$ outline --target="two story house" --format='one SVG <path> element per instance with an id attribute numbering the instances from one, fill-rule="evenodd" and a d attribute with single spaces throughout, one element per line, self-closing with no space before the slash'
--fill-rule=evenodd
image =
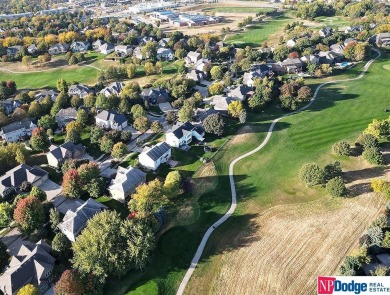
<path id="1" fill-rule="evenodd" d="M 65 127 L 71 122 L 76 120 L 77 118 L 77 110 L 74 108 L 69 108 L 65 109 L 61 109 L 55 116 L 55 120 L 57 123 L 59 128 Z"/>
<path id="2" fill-rule="evenodd" d="M 69 141 L 59 146 L 53 145 L 49 146 L 49 151 L 46 156 L 47 156 L 48 164 L 53 167 L 59 168 L 63 164 L 66 159 L 78 159 L 82 158 L 85 154 L 85 148 L 83 145 L 79 144 L 75 144 Z"/>
<path id="3" fill-rule="evenodd" d="M 109 129 L 113 129 L 121 131 L 122 130 L 126 127 L 128 126 L 128 122 L 126 116 L 117 112 L 113 110 L 110 111 L 104 110 L 102 111 L 96 115 L 95 119 L 96 121 L 96 125 L 102 128 Z"/>
<path id="4" fill-rule="evenodd" d="M 90 46 L 89 42 L 76 41 L 71 44 L 70 48 L 72 51 L 73 52 L 83 52 L 88 50 Z"/>
<path id="5" fill-rule="evenodd" d="M 187 145 L 192 142 L 193 137 L 200 141 L 203 141 L 204 139 L 205 132 L 204 132 L 203 128 L 194 126 L 189 122 L 187 122 L 183 124 L 177 124 L 173 126 L 171 130 L 166 133 L 166 143 L 172 147 L 174 147 L 178 148 L 183 145 Z"/>
<path id="6" fill-rule="evenodd" d="M 149 169 L 154 170 L 158 169 L 160 165 L 169 161 L 171 157 L 171 147 L 165 142 L 161 142 L 151 147 L 146 147 L 138 157 L 139 163 L 143 166 Z"/>
<path id="7" fill-rule="evenodd" d="M 22 120 L 14 122 L 2 127 L 0 130 L 0 137 L 7 142 L 15 142 L 21 140 L 25 137 L 31 136 L 32 132 L 33 129 L 37 127 L 35 123 L 34 123 L 30 120 L 26 118 Z"/>

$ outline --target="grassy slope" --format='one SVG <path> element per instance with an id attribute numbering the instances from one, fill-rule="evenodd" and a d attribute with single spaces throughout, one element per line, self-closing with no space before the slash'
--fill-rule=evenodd
<path id="1" fill-rule="evenodd" d="M 266 148 L 261 152 L 246 159 L 237 165 L 235 171 L 239 200 L 239 206 L 233 217 L 213 235 L 206 248 L 200 268 L 196 270 L 194 279 L 190 283 L 189 290 L 198 289 L 197 282 L 201 282 L 202 287 L 210 288 L 212 284 L 213 274 L 218 271 L 218 266 L 222 260 L 220 254 L 231 248 L 230 242 L 238 233 L 249 228 L 253 211 L 258 211 L 268 206 L 282 202 L 287 203 L 307 201 L 321 196 L 324 192 L 314 189 L 310 190 L 309 194 L 300 194 L 300 187 L 297 183 L 296 174 L 303 163 L 316 160 L 324 153 L 328 152 L 332 144 L 343 139 L 353 139 L 374 118 L 383 118 L 389 116 L 382 110 L 390 105 L 386 98 L 387 89 L 386 82 L 390 77 L 390 71 L 384 70 L 383 66 L 390 63 L 383 58 L 372 66 L 367 76 L 361 80 L 341 85 L 330 85 L 323 89 L 317 100 L 309 110 L 285 119 L 277 125 L 275 132 Z M 198 202 L 199 216 L 195 223 L 185 226 L 176 227 L 166 232 L 160 239 L 152 265 L 142 274 L 130 274 L 120 281 L 113 281 L 107 285 L 106 294 L 122 294 L 130 290 L 129 294 L 141 294 L 145 291 L 149 294 L 174 294 L 205 230 L 226 211 L 230 203 L 230 192 L 227 175 L 227 168 L 231 160 L 258 145 L 264 137 L 264 132 L 268 129 L 270 120 L 281 114 L 275 107 L 260 115 L 251 115 L 250 124 L 254 131 L 246 140 L 233 148 L 228 146 L 214 159 L 219 176 L 217 189 L 201 197 Z M 356 76 L 356 70 L 351 74 L 342 76 Z M 312 84 L 320 83 L 316 79 Z M 211 290 L 202 290 L 203 294 Z M 158 285 L 158 293 L 154 287 Z"/>
<path id="2" fill-rule="evenodd" d="M 287 118 L 278 123 L 268 145 L 260 152 L 238 163 L 235 168 L 236 180 L 238 191 L 239 205 L 234 217 L 229 221 L 213 235 L 206 248 L 203 261 L 197 270 L 187 290 L 189 294 L 196 293 L 201 289 L 203 294 L 210 291 L 214 277 L 223 258 L 221 254 L 223 250 L 231 248 L 230 242 L 239 233 L 245 230 L 250 230 L 250 219 L 254 213 L 258 213 L 271 205 L 311 201 L 325 195 L 323 190 L 304 188 L 297 178 L 297 174 L 303 163 L 324 159 L 324 154 L 328 154 L 333 143 L 343 140 L 348 140 L 352 142 L 373 118 L 385 118 L 390 115 L 382 110 L 390 106 L 390 102 L 387 95 L 388 91 L 388 86 L 386 82 L 390 79 L 390 71 L 383 67 L 390 64 L 388 56 L 374 63 L 367 75 L 361 80 L 340 84 L 329 85 L 322 89 L 316 101 L 309 110 Z M 219 174 L 226 174 L 227 164 L 235 157 L 251 149 L 262 140 L 263 134 L 256 133 L 239 148 L 228 150 L 220 156 L 216 164 Z M 264 121 L 262 117 L 253 119 L 256 123 L 251 126 L 257 131 L 264 131 Z"/>

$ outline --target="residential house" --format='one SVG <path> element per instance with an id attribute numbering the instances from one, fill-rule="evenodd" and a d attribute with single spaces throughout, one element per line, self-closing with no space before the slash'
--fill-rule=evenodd
<path id="1" fill-rule="evenodd" d="M 330 51 L 336 55 L 337 55 L 341 57 L 345 56 L 344 55 L 344 53 L 345 45 L 343 44 L 334 44 L 330 46 Z"/>
<path id="2" fill-rule="evenodd" d="M 171 157 L 171 147 L 165 142 L 161 142 L 151 147 L 146 147 L 138 157 L 139 161 L 140 164 L 145 167 L 152 170 L 156 170 L 162 164 L 168 162 Z"/>
<path id="3" fill-rule="evenodd" d="M 115 51 L 118 55 L 122 57 L 126 57 L 132 54 L 133 50 L 131 46 L 127 45 L 119 45 L 115 46 Z"/>
<path id="4" fill-rule="evenodd" d="M 15 99 L 8 99 L 6 100 L 0 101 L 0 105 L 5 113 L 8 115 L 14 112 L 15 109 L 22 106 L 23 103 L 19 100 Z"/>
<path id="5" fill-rule="evenodd" d="M 345 33 L 357 32 L 361 32 L 363 30 L 363 26 L 359 25 L 355 25 L 357 26 L 349 26 L 345 29 Z"/>
<path id="6" fill-rule="evenodd" d="M 37 53 L 38 49 L 36 45 L 37 44 L 31 44 L 31 45 L 27 47 L 27 49 L 28 53 L 32 55 L 36 53 Z"/>
<path id="7" fill-rule="evenodd" d="M 134 193 L 136 188 L 140 185 L 146 182 L 146 173 L 145 173 L 139 169 L 132 167 L 126 168 L 118 167 L 117 173 L 115 178 L 111 182 L 110 186 L 108 188 L 109 193 L 112 198 L 122 203 L 125 203 L 127 198 Z"/>
<path id="8" fill-rule="evenodd" d="M 243 84 L 247 86 L 252 87 L 254 86 L 254 81 L 257 79 L 263 78 L 268 75 L 272 73 L 272 69 L 268 66 L 264 64 L 262 64 L 255 70 L 253 70 L 249 72 L 244 73 L 243 78 Z"/>
<path id="9" fill-rule="evenodd" d="M 201 53 L 192 51 L 190 51 L 185 58 L 185 61 L 187 65 L 194 64 L 198 62 L 201 58 Z"/>
<path id="10" fill-rule="evenodd" d="M 170 38 L 163 38 L 158 42 L 158 46 L 161 47 L 168 47 L 168 44 L 170 40 Z"/>
<path id="11" fill-rule="evenodd" d="M 99 39 L 97 40 L 96 41 L 92 43 L 92 46 L 93 50 L 99 50 L 99 48 L 107 42 L 104 41 Z"/>
<path id="12" fill-rule="evenodd" d="M 264 48 L 260 48 L 259 51 L 262 53 L 269 53 L 267 54 L 273 53 L 274 49 L 273 47 L 262 47 Z"/>
<path id="13" fill-rule="evenodd" d="M 331 36 L 332 36 L 334 31 L 333 28 L 327 27 L 323 28 L 319 30 L 319 35 L 324 38 Z"/>
<path id="14" fill-rule="evenodd" d="M 357 39 L 353 38 L 348 38 L 344 40 L 344 45 L 346 46 L 350 43 L 354 42 L 358 42 Z"/>
<path id="15" fill-rule="evenodd" d="M 157 59 L 160 60 L 167 60 L 172 61 L 174 58 L 174 52 L 169 48 L 168 48 L 161 47 L 157 49 Z"/>
<path id="16" fill-rule="evenodd" d="M 215 110 L 223 114 L 227 114 L 228 112 L 228 105 L 233 101 L 231 98 L 224 95 L 216 95 L 209 98 L 207 98 L 206 102 L 210 102 L 208 103 L 213 106 L 214 110 Z"/>
<path id="17" fill-rule="evenodd" d="M 49 148 L 49 152 L 46 154 L 48 162 L 49 165 L 56 168 L 60 168 L 66 159 L 78 159 L 82 158 L 85 154 L 85 148 L 83 145 L 79 144 L 75 144 L 69 141 L 59 146 L 53 145 L 52 144 Z"/>
<path id="18" fill-rule="evenodd" d="M 45 90 L 40 92 L 35 95 L 35 100 L 40 101 L 41 101 L 46 97 L 48 97 L 54 102 L 59 94 L 59 93 L 53 90 Z"/>
<path id="19" fill-rule="evenodd" d="M 31 167 L 25 164 L 21 164 L 5 173 L 4 175 L 0 177 L 0 196 L 4 197 L 8 195 L 13 192 L 19 193 L 19 188 L 23 182 L 27 182 L 34 186 L 38 186 L 48 179 L 48 172 L 36 166 Z"/>
<path id="20" fill-rule="evenodd" d="M 88 50 L 90 46 L 89 42 L 77 41 L 76 41 L 71 44 L 70 48 L 72 51 L 73 52 L 83 52 Z"/>
<path id="21" fill-rule="evenodd" d="M 204 72 L 195 70 L 192 70 L 186 74 L 186 78 L 189 79 L 193 80 L 197 83 L 201 83 L 202 81 L 206 79 L 206 76 Z"/>
<path id="22" fill-rule="evenodd" d="M 102 89 L 99 93 L 103 94 L 104 96 L 108 97 L 112 95 L 119 95 L 125 85 L 123 82 L 113 82 L 108 86 Z"/>
<path id="23" fill-rule="evenodd" d="M 301 60 L 303 64 L 307 65 L 308 63 L 315 64 L 319 64 L 320 60 L 320 56 L 315 54 L 307 54 L 309 55 L 305 55 L 300 58 L 300 60 Z"/>
<path id="24" fill-rule="evenodd" d="M 290 47 L 294 47 L 296 44 L 296 40 L 298 39 L 294 38 L 293 39 L 289 39 L 286 43 L 286 46 L 292 48 Z"/>
<path id="25" fill-rule="evenodd" d="M 102 45 L 101 45 L 98 50 L 101 54 L 107 55 L 115 51 L 115 46 L 111 44 L 107 43 L 106 43 Z"/>
<path id="26" fill-rule="evenodd" d="M 207 71 L 207 69 L 205 69 L 211 65 L 211 61 L 209 59 L 205 59 L 201 58 L 203 59 L 198 60 L 195 64 L 194 66 L 195 70 L 200 71 L 202 71 L 206 73 Z"/>
<path id="27" fill-rule="evenodd" d="M 376 36 L 376 44 L 381 47 L 389 47 L 390 45 L 390 32 L 388 33 L 378 33 Z"/>
<path id="28" fill-rule="evenodd" d="M 0 277 L 0 289 L 4 295 L 10 295 L 17 294 L 20 289 L 27 284 L 31 284 L 39 288 L 39 294 L 43 294 L 47 290 L 48 290 L 51 284 L 51 275 L 54 267 L 55 259 L 50 254 L 52 249 L 48 244 L 41 240 L 33 246 L 26 244 L 21 245 L 16 255 L 11 257 L 10 263 L 4 272 Z"/>
<path id="29" fill-rule="evenodd" d="M 17 45 L 9 47 L 8 47 L 6 51 L 7 52 L 7 56 L 9 57 L 13 57 L 21 50 L 21 46 Z"/>
<path id="30" fill-rule="evenodd" d="M 339 61 L 340 61 L 340 57 L 335 54 L 335 53 L 331 51 L 328 51 L 324 52 L 322 51 L 318 53 L 319 57 L 320 64 L 327 64 L 331 65 Z"/>
<path id="31" fill-rule="evenodd" d="M 27 118 L 14 122 L 4 126 L 0 129 L 0 137 L 7 142 L 15 142 L 23 139 L 23 138 L 31 136 L 32 132 L 33 129 L 37 127 L 35 123 Z"/>
<path id="32" fill-rule="evenodd" d="M 297 73 L 302 71 L 302 63 L 300 59 L 298 58 L 288 58 L 281 62 L 281 66 L 285 67 L 287 72 L 290 73 Z"/>
<path id="33" fill-rule="evenodd" d="M 233 88 L 228 91 L 227 95 L 231 100 L 235 100 L 244 101 L 253 94 L 253 88 L 249 86 L 245 85 L 240 85 L 238 86 Z"/>
<path id="34" fill-rule="evenodd" d="M 199 124 L 202 124 L 205 119 L 210 115 L 214 114 L 218 114 L 220 113 L 216 110 L 212 108 L 197 108 L 194 116 L 193 121 Z"/>
<path id="35" fill-rule="evenodd" d="M 161 88 L 148 88 L 142 90 L 141 94 L 140 94 L 143 99 L 148 101 L 149 103 L 154 104 L 168 102 L 170 101 L 169 94 L 168 90 Z"/>
<path id="36" fill-rule="evenodd" d="M 136 47 L 133 51 L 133 57 L 134 55 L 137 59 L 142 60 L 143 60 L 143 56 L 142 52 L 141 47 L 137 46 L 139 47 Z"/>
<path id="37" fill-rule="evenodd" d="M 76 238 L 81 232 L 85 227 L 89 219 L 93 217 L 104 210 L 108 209 L 106 206 L 90 198 L 81 205 L 75 209 L 67 211 L 62 221 L 58 226 L 59 229 L 71 242 L 75 242 Z"/>
<path id="38" fill-rule="evenodd" d="M 83 99 L 87 97 L 90 94 L 94 94 L 94 90 L 88 87 L 87 85 L 83 84 L 77 84 L 70 86 L 68 90 L 68 95 L 72 96 L 75 95 Z"/>
<path id="39" fill-rule="evenodd" d="M 172 147 L 174 147 L 178 148 L 183 145 L 187 145 L 192 142 L 192 138 L 195 137 L 198 141 L 203 141 L 204 139 L 205 132 L 204 132 L 203 128 L 194 126 L 189 122 L 185 122 L 187 123 L 180 123 L 173 126 L 171 130 L 166 133 L 166 143 Z"/>
<path id="40" fill-rule="evenodd" d="M 65 127 L 71 122 L 76 120 L 77 118 L 77 110 L 74 108 L 70 108 L 72 107 L 65 109 L 61 109 L 55 116 L 55 120 L 57 123 L 59 128 Z"/>
<path id="41" fill-rule="evenodd" d="M 110 111 L 104 110 L 102 111 L 96 115 L 95 119 L 96 121 L 96 125 L 102 128 L 119 130 L 120 131 L 124 129 L 124 128 L 128 126 L 128 122 L 126 116 L 122 114 L 120 114 L 113 110 Z"/>
<path id="42" fill-rule="evenodd" d="M 69 45 L 65 43 L 58 43 L 52 46 L 48 49 L 48 53 L 51 55 L 56 55 L 66 53 L 69 49 Z"/>

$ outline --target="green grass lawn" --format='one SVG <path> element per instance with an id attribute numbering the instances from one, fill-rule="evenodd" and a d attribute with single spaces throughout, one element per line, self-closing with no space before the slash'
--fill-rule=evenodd
<path id="1" fill-rule="evenodd" d="M 231 13 L 255 13 L 253 14 L 260 13 L 271 13 L 275 11 L 275 9 L 274 8 L 260 7 L 211 7 L 213 8 L 208 8 L 204 9 L 204 11 L 211 12 Z"/>
<path id="2" fill-rule="evenodd" d="M 339 16 L 330 17 L 320 16 L 322 17 L 317 17 L 313 20 L 320 24 L 319 27 L 323 27 L 326 26 L 335 28 L 336 27 L 345 27 L 349 25 L 350 25 L 351 20 L 347 17 Z"/>
<path id="3" fill-rule="evenodd" d="M 96 201 L 106 206 L 112 210 L 114 210 L 118 212 L 122 217 L 122 218 L 126 218 L 128 216 L 129 212 L 125 204 L 123 204 L 120 202 L 116 200 L 109 197 L 99 197 L 101 198 L 97 198 Z"/>
<path id="4" fill-rule="evenodd" d="M 390 73 L 387 67 L 390 63 L 388 55 L 374 63 L 363 79 L 341 84 L 327 85 L 321 91 L 316 101 L 308 110 L 284 119 L 277 124 L 269 143 L 263 150 L 239 162 L 234 169 L 239 205 L 234 215 L 214 233 L 207 245 L 200 264 L 190 284 L 198 277 L 203 276 L 203 286 L 206 278 L 209 283 L 205 288 L 212 294 L 212 280 L 218 272 L 218 265 L 221 261 L 221 253 L 232 250 L 230 243 L 239 232 L 250 231 L 250 220 L 255 217 L 247 212 L 247 208 L 252 205 L 263 208 L 280 203 L 292 203 L 309 201 L 324 196 L 324 191 L 316 188 L 302 190 L 308 194 L 297 194 L 302 186 L 296 176 L 303 163 L 322 160 L 324 155 L 330 153 L 331 145 L 342 140 L 348 140 L 352 142 L 373 118 L 386 118 L 389 114 L 384 112 L 384 108 L 390 108 L 390 101 L 388 97 L 388 84 Z M 272 119 L 282 115 L 280 109 L 273 107 L 260 114 L 250 114 L 248 119 L 251 130 L 239 144 L 224 147 L 214 160 L 218 174 L 218 185 L 216 189 L 203 195 L 198 201 L 198 216 L 195 222 L 188 225 L 174 227 L 164 233 L 159 240 L 152 264 L 144 272 L 130 273 L 121 280 L 111 280 L 106 287 L 106 294 L 140 294 L 145 291 L 149 294 L 175 294 L 182 278 L 206 229 L 226 212 L 231 200 L 230 187 L 227 174 L 230 161 L 259 145 L 263 139 Z M 321 80 L 313 80 L 311 84 L 321 83 Z M 356 76 L 357 70 L 351 75 Z M 159 286 L 157 291 L 155 285 Z"/>

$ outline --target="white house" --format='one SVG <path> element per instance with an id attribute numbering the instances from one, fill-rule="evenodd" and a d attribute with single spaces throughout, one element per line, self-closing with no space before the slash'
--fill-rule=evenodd
<path id="1" fill-rule="evenodd" d="M 159 47 L 157 51 L 157 59 L 162 60 L 170 60 L 170 61 L 174 59 L 174 53 L 171 48 L 167 48 Z"/>
<path id="2" fill-rule="evenodd" d="M 161 142 L 151 147 L 152 148 L 146 147 L 143 151 L 138 157 L 139 163 L 143 166 L 149 169 L 154 170 L 158 169 L 159 166 L 164 163 L 168 162 L 171 157 L 171 147 L 165 142 Z"/>
<path id="3" fill-rule="evenodd" d="M 98 50 L 101 54 L 103 54 L 107 55 L 113 52 L 114 52 L 115 48 L 114 45 L 108 43 L 104 43 L 106 44 L 101 45 Z"/>
<path id="4" fill-rule="evenodd" d="M 291 39 L 286 42 L 286 46 L 289 47 L 294 47 L 296 43 L 296 39 L 294 38 L 292 39 Z"/>
<path id="5" fill-rule="evenodd" d="M 146 174 L 139 169 L 133 167 L 125 168 L 119 166 L 117 172 L 115 179 L 112 180 L 110 185 L 108 188 L 109 193 L 112 198 L 121 202 L 124 203 L 126 202 L 126 198 L 130 196 L 135 190 L 141 184 L 145 183 L 146 179 Z"/>
<path id="6" fill-rule="evenodd" d="M 52 46 L 48 49 L 48 53 L 51 55 L 56 55 L 66 53 L 68 51 L 69 47 L 66 43 L 59 43 Z"/>
<path id="7" fill-rule="evenodd" d="M 119 95 L 125 85 L 123 82 L 113 82 L 108 86 L 104 88 L 99 92 L 107 97 L 108 97 L 111 95 Z"/>
<path id="8" fill-rule="evenodd" d="M 77 119 L 77 110 L 74 108 L 70 108 L 72 107 L 65 109 L 61 109 L 55 116 L 55 120 L 60 128 L 63 127 L 64 127 L 71 122 Z"/>
<path id="9" fill-rule="evenodd" d="M 60 167 L 66 159 L 78 159 L 85 155 L 85 148 L 83 145 L 79 144 L 75 144 L 69 141 L 59 146 L 53 145 L 49 146 L 49 151 L 46 156 L 47 156 L 48 164 L 53 167 L 60 168 Z"/>
<path id="10" fill-rule="evenodd" d="M 74 84 L 76 85 L 71 85 L 68 90 L 68 94 L 71 96 L 76 95 L 83 99 L 87 97 L 90 94 L 94 94 L 94 90 L 88 87 L 87 85 L 83 84 Z"/>
<path id="11" fill-rule="evenodd" d="M 96 115 L 95 119 L 96 121 L 96 125 L 102 128 L 119 130 L 120 131 L 124 129 L 124 128 L 128 126 L 128 122 L 126 116 L 122 114 L 120 114 L 113 110 L 110 111 L 104 110 L 102 111 Z"/>
<path id="12" fill-rule="evenodd" d="M 72 51 L 73 52 L 83 52 L 88 50 L 90 46 L 89 42 L 76 41 L 71 44 L 70 48 Z"/>
<path id="13" fill-rule="evenodd" d="M 185 61 L 187 65 L 191 64 L 195 64 L 197 61 L 201 59 L 201 53 L 192 51 L 190 51 L 185 58 Z"/>
<path id="14" fill-rule="evenodd" d="M 143 59 L 142 50 L 141 52 L 141 47 L 136 47 L 133 51 L 133 57 L 134 55 L 137 59 L 141 60 Z"/>
<path id="15" fill-rule="evenodd" d="M 131 46 L 125 45 L 119 45 L 115 46 L 115 52 L 119 55 L 123 57 L 125 57 L 131 55 L 133 51 Z"/>
<path id="16" fill-rule="evenodd" d="M 171 130 L 166 133 L 166 143 L 172 147 L 174 147 L 178 148 L 183 145 L 187 145 L 192 142 L 192 138 L 195 137 L 198 141 L 203 141 L 205 133 L 202 127 L 195 127 L 189 122 L 185 122 L 187 123 L 174 125 Z"/>
<path id="17" fill-rule="evenodd" d="M 104 41 L 99 39 L 97 40 L 96 41 L 92 43 L 92 47 L 94 50 L 98 50 L 98 49 L 107 42 Z"/>
<path id="18" fill-rule="evenodd" d="M 2 127 L 0 131 L 0 134 L 1 138 L 7 142 L 15 142 L 20 140 L 24 137 L 27 136 L 31 136 L 32 130 L 37 127 L 32 121 L 26 118 L 22 120 L 15 122 L 12 123 Z"/>

